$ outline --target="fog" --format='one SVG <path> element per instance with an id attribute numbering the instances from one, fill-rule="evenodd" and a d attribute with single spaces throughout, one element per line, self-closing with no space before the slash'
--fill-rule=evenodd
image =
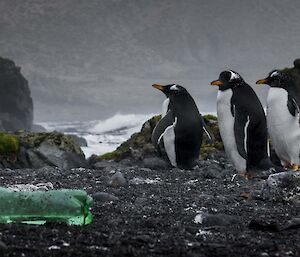
<path id="1" fill-rule="evenodd" d="M 28 80 L 34 102 L 35 121 L 51 121 L 104 119 L 116 113 L 158 113 L 164 96 L 150 86 L 154 83 L 176 83 L 185 86 L 194 97 L 201 112 L 215 112 L 216 88 L 209 86 L 210 81 L 215 80 L 223 69 L 232 69 L 240 73 L 259 95 L 263 103 L 266 96 L 267 88 L 253 84 L 256 80 L 265 76 L 271 69 L 291 66 L 294 59 L 300 56 L 299 46 L 300 38 L 300 2 L 295 0 L 213 0 L 94 0 L 84 1 L 80 0 L 0 0 L 0 47 L 1 51 L 0 56 L 12 59 L 22 68 L 22 73 Z"/>

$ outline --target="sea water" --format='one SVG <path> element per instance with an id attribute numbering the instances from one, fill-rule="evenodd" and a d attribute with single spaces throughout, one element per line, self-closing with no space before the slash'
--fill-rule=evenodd
<path id="1" fill-rule="evenodd" d="M 54 131 L 63 132 L 61 133 L 76 135 L 85 138 L 87 142 L 88 146 L 86 147 L 81 147 L 86 157 L 87 158 L 94 154 L 99 155 L 115 150 L 120 144 L 129 139 L 132 134 L 136 132 L 140 131 L 143 123 L 155 114 L 115 114 L 115 115 L 105 120 L 82 121 L 66 122 L 43 122 L 37 124 L 41 125 L 49 131 L 49 132 Z"/>

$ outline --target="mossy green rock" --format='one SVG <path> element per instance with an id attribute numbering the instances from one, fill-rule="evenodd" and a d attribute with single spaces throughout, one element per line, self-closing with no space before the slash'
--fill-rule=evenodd
<path id="1" fill-rule="evenodd" d="M 41 144 L 46 142 L 50 145 L 55 146 L 59 149 L 63 151 L 75 153 L 79 155 L 84 155 L 79 145 L 77 145 L 72 137 L 72 136 L 65 135 L 61 133 L 56 132 L 46 133 L 48 132 L 40 133 L 33 133 L 21 131 L 20 131 L 16 133 L 16 135 L 21 143 L 25 148 L 36 148 L 40 146 Z"/>
<path id="2" fill-rule="evenodd" d="M 47 166 L 52 166 L 62 168 L 66 168 L 87 167 L 88 165 L 84 155 L 79 145 L 76 144 L 71 136 L 65 135 L 61 133 L 54 132 L 50 133 L 31 133 L 23 131 L 19 131 L 14 134 L 0 133 L 0 166 L 11 168 L 41 168 Z"/>
<path id="3" fill-rule="evenodd" d="M 162 116 L 158 115 L 153 117 L 144 123 L 140 132 L 133 134 L 130 139 L 121 144 L 115 151 L 107 153 L 98 157 L 97 156 L 97 160 L 121 160 L 127 158 L 142 159 L 146 156 L 152 156 L 156 154 L 154 146 L 152 144 L 151 139 L 152 133 L 156 125 Z M 220 135 L 217 121 L 217 117 L 212 115 L 205 115 L 203 117 L 209 129 L 216 139 L 213 143 L 209 142 L 209 141 L 205 134 L 201 150 L 201 158 L 205 159 L 211 157 L 215 152 L 223 150 L 223 146 Z"/>
<path id="4" fill-rule="evenodd" d="M 209 130 L 213 135 L 215 140 L 211 143 L 205 133 L 202 135 L 204 135 L 201 149 L 200 153 L 200 157 L 201 159 L 205 159 L 214 158 L 215 154 L 221 151 L 224 151 L 224 147 L 220 134 L 217 118 L 216 116 L 210 114 L 208 115 L 204 115 L 203 118 Z"/>
<path id="5" fill-rule="evenodd" d="M 14 135 L 2 132 L 0 132 L 0 155 L 2 156 L 6 156 L 15 155 L 18 153 L 20 146 L 20 144 L 18 138 Z"/>

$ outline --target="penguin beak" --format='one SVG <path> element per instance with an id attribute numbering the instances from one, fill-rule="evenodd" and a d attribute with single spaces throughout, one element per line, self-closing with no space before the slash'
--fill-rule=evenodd
<path id="1" fill-rule="evenodd" d="M 257 81 L 256 84 L 267 84 L 267 79 L 261 79 Z"/>
<path id="2" fill-rule="evenodd" d="M 216 81 L 212 81 L 210 84 L 213 86 L 219 86 L 224 85 L 222 84 L 224 83 L 219 80 L 214 80 Z"/>
<path id="3" fill-rule="evenodd" d="M 159 90 L 164 91 L 164 86 L 158 84 L 154 84 L 151 86 Z"/>

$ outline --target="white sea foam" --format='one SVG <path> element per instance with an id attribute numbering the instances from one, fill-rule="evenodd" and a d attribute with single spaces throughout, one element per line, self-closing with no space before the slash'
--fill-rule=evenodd
<path id="1" fill-rule="evenodd" d="M 89 130 L 90 132 L 98 134 L 98 133 L 102 133 L 120 130 L 126 129 L 126 130 L 137 127 L 141 126 L 143 122 L 145 122 L 152 115 L 144 115 L 138 114 L 140 115 L 132 114 L 117 114 L 103 121 L 99 121 L 96 125 Z"/>
<path id="2" fill-rule="evenodd" d="M 138 132 L 141 128 L 142 124 L 148 119 L 154 115 L 152 114 L 115 114 L 115 115 L 105 120 L 97 120 L 82 122 L 78 121 L 72 122 L 48 122 L 38 123 L 50 131 L 56 131 L 63 132 L 67 134 L 72 134 L 86 139 L 88 146 L 86 147 L 82 147 L 83 152 L 85 153 L 86 157 L 90 157 L 93 154 L 99 155 L 115 150 L 119 145 L 130 137 L 133 133 Z"/>

